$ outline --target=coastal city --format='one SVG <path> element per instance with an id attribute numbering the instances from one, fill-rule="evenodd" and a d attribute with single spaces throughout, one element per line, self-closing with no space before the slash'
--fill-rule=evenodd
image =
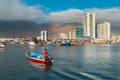
<path id="1" fill-rule="evenodd" d="M 54 38 L 50 39 L 48 35 L 49 33 L 48 31 L 44 30 L 41 31 L 41 35 L 39 36 L 34 36 L 23 38 L 0 38 L 1 43 L 0 47 L 5 47 L 5 44 L 8 43 L 12 43 L 18 45 L 26 45 L 24 44 L 34 45 L 47 46 L 48 44 L 52 44 L 56 46 L 76 46 L 77 44 L 87 46 L 93 45 L 106 44 L 120 44 L 120 38 L 119 34 L 118 36 L 111 35 L 111 29 L 110 22 L 103 21 L 103 22 L 96 23 L 95 17 L 96 19 L 96 17 L 94 12 L 87 12 L 82 15 L 83 19 L 83 24 L 82 22 L 83 26 L 82 24 L 83 27 L 75 26 L 74 30 L 73 30 L 68 33 L 64 33 L 62 32 L 60 33 L 58 38 Z"/>
<path id="2" fill-rule="evenodd" d="M 0 80 L 120 80 L 120 23 L 120 0 L 62 0 L 0 0 Z"/>

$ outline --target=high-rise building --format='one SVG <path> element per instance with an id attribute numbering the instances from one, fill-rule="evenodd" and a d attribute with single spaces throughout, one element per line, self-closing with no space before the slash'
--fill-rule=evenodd
<path id="1" fill-rule="evenodd" d="M 110 22 L 101 22 L 103 23 L 98 23 L 97 26 L 97 38 L 105 38 L 109 39 L 110 37 Z"/>
<path id="2" fill-rule="evenodd" d="M 42 30 L 44 31 L 41 31 L 41 40 L 43 41 L 47 41 L 48 39 L 48 35 L 46 30 Z"/>
<path id="3" fill-rule="evenodd" d="M 83 37 L 84 36 L 83 32 L 84 34 L 83 28 L 78 27 L 76 28 L 75 29 L 75 38 L 78 39 Z"/>
<path id="4" fill-rule="evenodd" d="M 84 32 L 84 36 L 87 37 L 95 38 L 95 13 L 91 12 L 86 12 L 88 13 L 83 14 L 83 24 Z"/>
<path id="5" fill-rule="evenodd" d="M 75 33 L 71 31 L 70 33 L 69 31 L 69 39 L 75 39 Z"/>

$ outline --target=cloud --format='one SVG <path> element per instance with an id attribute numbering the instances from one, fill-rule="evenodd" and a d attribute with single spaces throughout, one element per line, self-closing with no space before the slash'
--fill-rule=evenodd
<path id="1" fill-rule="evenodd" d="M 104 9 L 99 9 L 95 8 L 91 10 L 94 11 L 96 14 L 96 22 L 101 22 L 106 21 L 111 22 L 111 26 L 113 26 L 120 27 L 120 17 L 119 19 L 120 15 L 120 8 L 116 8 Z"/>
<path id="2" fill-rule="evenodd" d="M 96 16 L 96 22 L 102 22 L 106 21 L 111 22 L 111 26 L 120 26 L 120 17 L 119 19 L 120 15 L 120 9 L 119 7 L 117 8 L 101 9 L 95 8 L 80 10 L 82 9 L 75 9 L 73 8 L 61 11 L 51 12 L 47 14 L 44 12 L 43 12 L 42 8 L 38 8 L 38 4 L 37 6 L 28 6 L 24 4 L 19 0 L 0 0 L 0 20 L 27 20 L 36 21 L 41 23 L 42 22 L 62 22 L 60 23 L 65 22 L 63 23 L 68 22 L 78 22 L 82 23 L 82 14 L 86 12 L 93 11 L 91 12 L 95 12 Z"/>
<path id="3" fill-rule="evenodd" d="M 94 12 L 96 15 L 96 23 L 101 22 L 108 21 L 106 22 L 111 22 L 112 27 L 113 26 L 118 26 L 116 27 L 120 26 L 120 21 L 119 23 L 120 19 L 119 16 L 120 18 L 120 8 L 115 8 L 105 9 L 101 9 L 93 8 L 91 9 L 87 9 L 83 10 L 77 9 L 70 9 L 63 11 L 57 12 L 53 12 L 49 13 L 49 15 L 48 16 L 50 21 L 65 22 L 78 22 L 82 23 L 82 14 L 84 14 L 86 12 Z"/>
<path id="4" fill-rule="evenodd" d="M 0 20 L 37 20 L 35 19 L 43 20 L 44 19 L 46 15 L 41 11 L 43 10 L 40 10 L 36 7 L 38 6 L 27 6 L 21 3 L 20 0 L 0 0 Z"/>
<path id="5" fill-rule="evenodd" d="M 50 21 L 61 22 L 81 22 L 82 20 L 81 13 L 82 15 L 83 11 L 78 9 L 68 9 L 68 10 L 57 12 L 53 12 L 49 13 L 48 18 Z"/>

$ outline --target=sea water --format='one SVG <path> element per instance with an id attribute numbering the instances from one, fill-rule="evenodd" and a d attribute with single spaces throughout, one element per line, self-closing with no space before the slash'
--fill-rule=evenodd
<path id="1" fill-rule="evenodd" d="M 27 45 L 23 46 L 9 45 L 11 44 L 7 45 L 6 44 L 5 48 L 0 48 L 0 80 L 120 80 L 120 45 L 114 45 L 108 44 L 92 46 L 83 46 L 79 45 L 75 46 L 64 46 L 56 47 L 52 45 L 46 46 L 48 47 L 32 46 Z M 47 65 L 39 63 L 35 63 L 30 61 L 26 58 L 25 53 L 28 51 L 41 52 L 45 49 L 43 48 L 47 48 L 50 56 L 53 57 L 53 64 L 47 64 Z"/>

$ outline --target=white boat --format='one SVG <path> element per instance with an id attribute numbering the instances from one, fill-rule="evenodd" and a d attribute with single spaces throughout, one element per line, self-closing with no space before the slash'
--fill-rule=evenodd
<path id="1" fill-rule="evenodd" d="M 4 48 L 5 46 L 5 44 L 1 43 L 0 44 L 0 48 Z"/>
<path id="2" fill-rule="evenodd" d="M 35 46 L 37 44 L 32 41 L 28 43 L 30 46 Z"/>

